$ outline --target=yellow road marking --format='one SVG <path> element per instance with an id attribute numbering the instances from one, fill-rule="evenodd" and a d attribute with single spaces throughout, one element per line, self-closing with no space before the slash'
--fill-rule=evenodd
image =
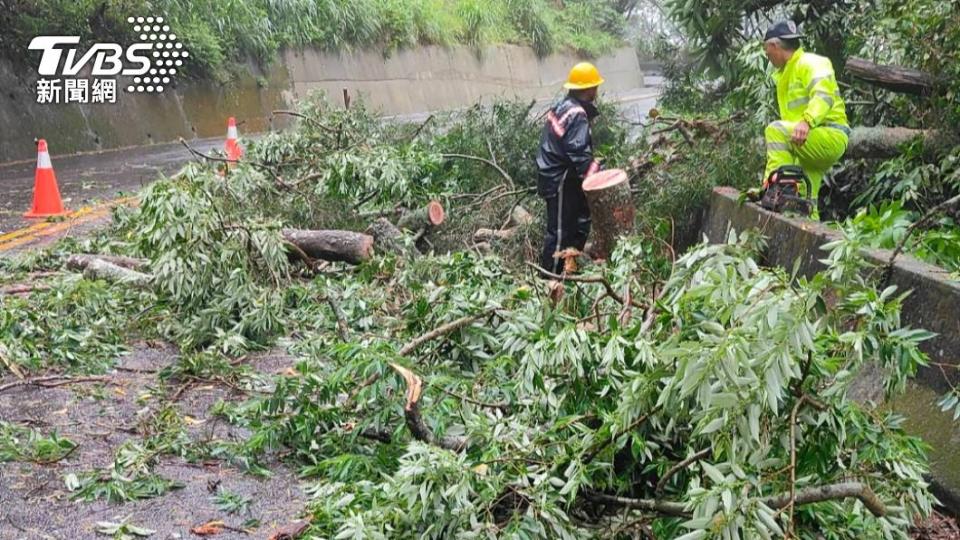
<path id="1" fill-rule="evenodd" d="M 135 197 L 124 197 L 100 205 L 84 207 L 67 215 L 64 221 L 56 222 L 46 221 L 29 226 L 0 236 L 0 253 L 37 240 L 43 237 L 49 237 L 70 229 L 75 226 L 97 220 L 108 215 L 111 209 L 118 206 L 137 202 Z"/>

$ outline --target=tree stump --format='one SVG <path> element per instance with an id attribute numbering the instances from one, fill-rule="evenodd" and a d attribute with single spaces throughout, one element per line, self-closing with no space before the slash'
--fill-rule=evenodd
<path id="1" fill-rule="evenodd" d="M 341 261 L 353 264 L 359 264 L 372 258 L 374 241 L 373 236 L 351 231 L 327 230 L 306 230 L 284 229 L 281 234 L 286 241 L 296 246 L 311 258 L 329 261 Z"/>
<path id="2" fill-rule="evenodd" d="M 623 170 L 613 169 L 590 175 L 583 183 L 583 189 L 589 205 L 592 221 L 593 247 L 594 251 L 591 255 L 598 259 L 609 259 L 619 237 L 633 233 L 636 211 L 630 190 L 628 175 Z"/>
<path id="3" fill-rule="evenodd" d="M 412 211 L 400 218 L 397 224 L 399 228 L 414 231 L 424 230 L 429 232 L 442 224 L 445 219 L 445 212 L 441 203 L 437 201 L 431 201 L 427 206 L 421 209 Z"/>

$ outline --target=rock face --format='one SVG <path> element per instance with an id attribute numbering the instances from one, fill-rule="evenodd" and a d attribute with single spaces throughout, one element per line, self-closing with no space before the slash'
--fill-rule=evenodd
<path id="1" fill-rule="evenodd" d="M 761 230 L 768 237 L 770 247 L 764 255 L 764 263 L 783 267 L 791 271 L 797 263 L 802 275 L 809 276 L 824 269 L 822 245 L 840 238 L 839 233 L 818 222 L 791 218 L 767 211 L 752 203 L 738 204 L 739 192 L 733 188 L 719 187 L 713 192 L 701 226 L 701 233 L 714 243 L 725 242 L 730 228 L 739 232 L 754 228 Z M 901 319 L 903 325 L 926 329 L 938 335 L 925 343 L 921 347 L 933 362 L 960 366 L 960 282 L 951 279 L 946 271 L 906 255 L 900 255 L 893 268 L 890 283 L 902 291 L 912 291 L 903 304 Z M 930 455 L 934 489 L 943 503 L 954 513 L 960 513 L 960 461 L 955 450 L 960 444 L 960 424 L 935 406 L 936 398 L 950 389 L 939 368 L 929 367 L 921 370 L 904 395 L 889 406 L 907 417 L 905 425 L 909 431 L 932 444 Z M 884 396 L 879 375 L 866 370 L 852 388 L 852 397 L 865 402 L 877 402 Z M 886 264 L 892 253 L 888 250 L 868 250 L 864 255 L 878 266 Z M 953 385 L 960 383 L 960 370 L 946 370 L 951 373 Z"/>

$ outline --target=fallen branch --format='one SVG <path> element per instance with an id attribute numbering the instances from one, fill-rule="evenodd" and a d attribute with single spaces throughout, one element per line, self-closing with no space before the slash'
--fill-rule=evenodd
<path id="1" fill-rule="evenodd" d="M 67 269 L 78 271 L 85 269 L 93 259 L 98 259 L 130 270 L 141 271 L 148 267 L 149 261 L 145 259 L 141 259 L 122 256 L 94 254 L 77 254 L 69 257 L 66 262 Z"/>
<path id="2" fill-rule="evenodd" d="M 11 295 L 9 296 L 18 295 L 29 294 L 29 293 L 46 291 L 52 288 L 48 285 L 35 284 L 37 285 L 20 285 L 9 287 L 4 289 L 0 289 L 0 295 Z"/>
<path id="3" fill-rule="evenodd" d="M 435 339 L 446 335 L 470 325 L 476 321 L 495 313 L 499 311 L 499 308 L 491 308 L 476 314 L 466 316 L 443 325 L 427 333 L 416 338 L 400 349 L 399 355 L 404 356 L 408 355 L 426 343 Z"/>
<path id="4" fill-rule="evenodd" d="M 581 283 L 597 283 L 603 285 L 607 294 L 614 300 L 623 305 L 627 305 L 628 300 L 624 298 L 615 291 L 609 281 L 605 278 L 601 276 L 595 276 L 563 275 L 555 274 L 533 263 L 527 262 L 526 265 L 536 270 L 546 277 L 560 281 L 565 281 Z M 629 302 L 631 306 L 641 308 L 646 308 L 645 305 L 630 298 Z"/>
<path id="5" fill-rule="evenodd" d="M 920 219 L 909 226 L 896 246 L 885 267 L 885 271 L 888 277 L 896 259 L 903 251 L 907 242 L 913 233 L 921 227 L 925 225 L 942 212 L 959 203 L 960 203 L 960 194 L 937 205 L 924 214 Z M 888 281 L 885 278 L 884 282 Z"/>
<path id="6" fill-rule="evenodd" d="M 100 279 L 107 281 L 127 284 L 140 288 L 148 288 L 151 284 L 154 276 L 124 267 L 97 256 L 81 255 L 70 256 L 66 263 L 68 268 L 82 272 L 85 278 L 93 280 Z"/>
<path id="7" fill-rule="evenodd" d="M 349 327 L 345 314 L 337 302 L 327 293 L 325 300 L 331 308 L 337 321 L 337 332 L 343 342 L 350 342 Z"/>
<path id="8" fill-rule="evenodd" d="M 710 455 L 712 450 L 708 448 L 700 451 L 690 456 L 674 465 L 664 473 L 658 482 L 655 489 L 655 493 L 660 493 L 663 489 L 670 478 L 680 471 L 697 461 L 704 459 Z"/>
<path id="9" fill-rule="evenodd" d="M 407 385 L 405 412 L 406 425 L 417 440 L 455 452 L 461 452 L 467 447 L 467 441 L 466 437 L 451 436 L 437 437 L 425 423 L 419 409 L 419 401 L 422 394 L 422 380 L 410 370 L 391 362 L 390 366 L 402 376 Z"/>
<path id="10" fill-rule="evenodd" d="M 858 498 L 872 514 L 878 517 L 886 515 L 886 507 L 869 486 L 860 482 L 844 482 L 840 483 L 809 487 L 796 492 L 795 501 L 798 506 L 833 500 L 840 500 L 848 498 Z M 638 499 L 586 491 L 585 496 L 589 501 L 627 508 L 658 513 L 664 515 L 688 518 L 692 516 L 684 503 L 665 501 L 654 499 Z M 789 492 L 759 499 L 763 503 L 772 509 L 780 509 L 788 506 L 791 496 Z"/>
<path id="11" fill-rule="evenodd" d="M 641 416 L 624 429 L 623 431 L 617 434 L 612 434 L 599 444 L 590 450 L 583 459 L 582 463 L 586 464 L 591 462 L 605 449 L 616 440 L 617 436 L 631 432 L 649 419 L 654 414 L 660 410 L 659 405 L 646 414 Z"/>
<path id="12" fill-rule="evenodd" d="M 60 375 L 49 376 L 18 380 L 0 386 L 0 393 L 15 387 L 26 386 L 35 386 L 45 388 L 50 388 L 74 384 L 97 382 L 110 382 L 110 378 L 105 376 L 85 377 L 72 377 Z"/>
<path id="13" fill-rule="evenodd" d="M 272 111 L 273 116 L 278 114 L 291 116 L 305 120 L 312 125 L 322 130 L 332 134 L 336 134 L 336 130 L 325 125 L 314 119 L 296 111 L 284 110 L 276 110 Z"/>
<path id="14" fill-rule="evenodd" d="M 453 154 L 441 154 L 441 158 L 446 159 L 458 159 L 475 161 L 487 164 L 488 165 L 493 168 L 512 186 L 516 185 L 512 177 L 502 168 L 499 165 L 488 159 L 476 156 L 455 153 Z"/>

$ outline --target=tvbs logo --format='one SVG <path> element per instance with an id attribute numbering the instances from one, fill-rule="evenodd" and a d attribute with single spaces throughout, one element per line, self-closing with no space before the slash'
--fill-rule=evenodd
<path id="1" fill-rule="evenodd" d="M 36 36 L 29 45 L 29 49 L 42 51 L 38 70 L 41 79 L 37 83 L 38 103 L 116 103 L 117 76 L 131 79 L 125 90 L 130 93 L 162 93 L 189 56 L 162 17 L 131 17 L 127 19 L 140 41 L 126 47 L 116 43 L 95 43 L 84 52 L 80 51 L 80 38 L 76 36 Z M 86 78 L 77 78 L 81 72 L 86 72 Z M 52 79 L 47 77 L 64 77 Z"/>

